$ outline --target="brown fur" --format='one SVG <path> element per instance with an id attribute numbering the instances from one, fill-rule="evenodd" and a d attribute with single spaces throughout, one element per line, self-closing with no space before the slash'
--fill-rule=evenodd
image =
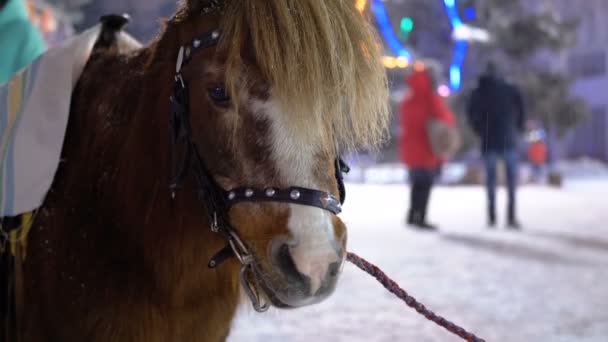
<path id="1" fill-rule="evenodd" d="M 217 17 L 200 18 L 190 13 L 196 7 L 191 3 L 172 20 L 161 37 L 149 46 L 128 56 L 110 52 L 100 52 L 92 57 L 75 91 L 61 164 L 54 183 L 32 229 L 25 273 L 26 310 L 25 325 L 25 342 L 108 342 L 223 341 L 226 337 L 239 300 L 238 263 L 232 259 L 215 271 L 207 268 L 208 260 L 224 246 L 224 241 L 209 229 L 204 210 L 196 197 L 194 181 L 190 179 L 174 201 L 168 191 L 169 171 L 168 100 L 172 86 L 173 68 L 179 48 L 201 33 L 226 24 Z M 270 148 L 265 138 L 269 124 L 250 113 L 246 102 L 240 102 L 236 121 L 234 108 L 225 109 L 214 106 L 206 95 L 206 89 L 226 82 L 221 51 L 212 48 L 202 51 L 184 71 L 192 96 L 191 120 L 196 141 L 212 173 L 225 189 L 237 185 L 285 187 L 299 184 L 283 184 L 268 157 Z M 268 241 L 285 233 L 289 212 L 285 204 L 264 204 L 241 204 L 231 210 L 230 217 L 242 238 L 251 248 L 263 271 L 273 275 L 266 257 Z M 267 99 L 269 86 L 267 71 L 256 67 L 258 61 L 251 53 L 254 63 L 248 63 L 248 77 L 240 87 L 249 90 L 250 98 Z M 320 151 L 316 178 L 322 179 L 323 190 L 338 194 L 333 165 L 333 145 Z M 373 144 L 386 120 L 383 113 L 378 120 L 366 119 L 372 131 L 345 139 L 345 144 L 368 137 Z M 345 226 L 335 217 L 335 234 L 342 247 L 346 242 Z M 238 138 L 233 150 L 228 143 L 234 135 Z M 362 89 L 358 83 L 352 90 L 359 95 Z M 355 110 L 368 107 L 358 102 Z M 335 82 L 345 75 L 338 74 Z M 241 51 L 245 61 L 248 54 Z"/>
<path id="2" fill-rule="evenodd" d="M 64 160 L 31 234 L 30 256 L 26 264 L 27 306 L 26 341 L 222 341 L 226 336 L 238 301 L 237 264 L 232 260 L 216 271 L 207 269 L 207 262 L 223 245 L 223 240 L 210 232 L 203 212 L 195 196 L 192 183 L 172 202 L 168 192 L 168 100 L 172 77 L 171 69 L 158 63 L 177 51 L 180 39 L 168 33 L 164 38 L 150 47 L 128 57 L 106 54 L 93 56 L 76 90 L 63 155 Z"/>

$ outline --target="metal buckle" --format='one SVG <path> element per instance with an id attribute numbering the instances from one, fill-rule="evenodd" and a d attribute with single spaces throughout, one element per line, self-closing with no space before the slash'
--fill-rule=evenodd
<path id="1" fill-rule="evenodd" d="M 262 303 L 259 293 L 255 288 L 247 279 L 247 275 L 248 271 L 254 272 L 252 270 L 253 265 L 242 265 L 240 272 L 240 281 L 243 288 L 245 292 L 251 301 L 253 306 L 254 310 L 260 313 L 266 312 L 270 306 L 268 303 Z M 255 282 L 255 277 L 253 274 L 252 278 Z M 259 284 L 257 284 L 259 288 Z"/>
<path id="2" fill-rule="evenodd" d="M 243 266 L 248 266 L 252 265 L 254 261 L 253 257 L 248 250 L 242 241 L 235 232 L 231 230 L 229 233 L 230 237 L 228 241 L 235 255 L 239 261 Z"/>
<path id="3" fill-rule="evenodd" d="M 259 284 L 256 283 L 257 287 L 252 284 L 247 278 L 248 272 L 252 272 L 251 277 L 255 282 L 256 280 L 255 276 L 253 273 L 254 258 L 242 241 L 234 231 L 230 231 L 229 243 L 235 255 L 241 264 L 240 275 L 240 282 L 245 292 L 251 301 L 253 307 L 256 311 L 261 313 L 267 311 L 270 306 L 268 303 L 262 303 L 261 297 L 256 288 L 259 288 Z"/>
<path id="4" fill-rule="evenodd" d="M 181 46 L 179 50 L 177 59 L 176 64 L 176 74 L 179 74 L 183 65 L 184 59 L 185 50 L 184 46 Z"/>
<path id="5" fill-rule="evenodd" d="M 215 212 L 214 212 L 213 217 L 213 221 L 211 227 L 211 231 L 215 233 L 218 233 L 219 231 L 219 226 L 217 217 L 217 213 Z M 233 249 L 235 248 L 231 246 Z"/>

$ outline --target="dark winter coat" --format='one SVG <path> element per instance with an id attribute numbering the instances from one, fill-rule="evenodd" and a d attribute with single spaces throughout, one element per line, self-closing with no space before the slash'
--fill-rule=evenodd
<path id="1" fill-rule="evenodd" d="M 416 71 L 409 76 L 406 81 L 409 87 L 410 93 L 401 104 L 400 109 L 400 125 L 401 129 L 400 144 L 400 158 L 408 167 L 413 168 L 435 169 L 441 165 L 444 160 L 439 156 L 435 155 L 432 151 L 430 140 L 428 134 L 427 127 L 431 119 L 439 120 L 451 126 L 455 125 L 455 118 L 452 112 L 447 108 L 442 99 L 433 88 L 431 80 L 426 71 Z"/>
<path id="2" fill-rule="evenodd" d="M 468 104 L 468 114 L 469 122 L 475 132 L 481 138 L 481 143 L 482 153 L 489 152 L 500 152 L 512 149 L 517 147 L 520 133 L 523 132 L 525 123 L 525 114 L 521 95 L 517 88 L 496 77 L 490 76 L 481 76 L 478 87 L 474 90 Z"/>

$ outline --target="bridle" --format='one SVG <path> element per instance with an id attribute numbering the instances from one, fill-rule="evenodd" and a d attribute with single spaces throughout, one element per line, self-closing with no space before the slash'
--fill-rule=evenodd
<path id="1" fill-rule="evenodd" d="M 255 310 L 259 312 L 266 311 L 269 307 L 268 303 L 263 303 L 260 295 L 251 281 L 258 281 L 252 273 L 257 265 L 255 259 L 230 222 L 228 212 L 233 205 L 244 202 L 281 202 L 321 208 L 337 216 L 341 211 L 341 206 L 345 199 L 345 191 L 342 173 L 348 172 L 348 167 L 338 155 L 335 161 L 335 176 L 338 184 L 339 199 L 327 192 L 301 187 L 259 189 L 252 187 L 239 187 L 227 191 L 220 187 L 207 167 L 192 136 L 190 117 L 189 86 L 182 76 L 181 71 L 197 51 L 217 45 L 221 35 L 220 30 L 212 30 L 193 40 L 187 46 L 181 46 L 178 55 L 172 96 L 170 97 L 171 107 L 169 124 L 172 153 L 171 162 L 172 167 L 170 185 L 171 196 L 175 198 L 176 193 L 183 185 L 189 173 L 193 174 L 197 183 L 197 196 L 207 213 L 212 232 L 220 234 L 227 242 L 226 246 L 209 261 L 208 268 L 215 268 L 231 257 L 236 257 L 241 264 L 240 281 Z M 220 7 L 221 1 L 213 1 L 202 13 L 207 14 Z M 178 149 L 184 150 L 182 157 L 178 157 Z"/>

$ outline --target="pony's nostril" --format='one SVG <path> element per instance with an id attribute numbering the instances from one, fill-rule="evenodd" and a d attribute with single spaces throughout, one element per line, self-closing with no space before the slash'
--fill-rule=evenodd
<path id="1" fill-rule="evenodd" d="M 289 284 L 291 289 L 307 295 L 324 295 L 328 290 L 332 288 L 340 274 L 343 263 L 339 256 L 341 253 L 333 248 L 317 250 L 301 244 L 288 244 L 283 240 L 276 240 L 273 245 L 271 251 L 271 258 L 275 267 Z"/>
<path id="2" fill-rule="evenodd" d="M 310 282 L 309 278 L 298 271 L 298 269 L 291 253 L 289 245 L 285 244 L 281 244 L 276 251 L 274 258 L 275 264 L 288 279 L 293 281 L 294 280 L 303 284 L 309 284 Z"/>
<path id="3" fill-rule="evenodd" d="M 289 246 L 286 244 L 282 244 L 278 249 L 276 257 L 277 257 L 277 261 L 281 269 L 294 268 L 295 270 L 295 264 L 289 250 Z"/>
<path id="4" fill-rule="evenodd" d="M 327 274 L 329 275 L 327 276 L 333 278 L 338 276 L 339 275 L 341 270 L 342 262 L 334 262 L 329 265 Z"/>

